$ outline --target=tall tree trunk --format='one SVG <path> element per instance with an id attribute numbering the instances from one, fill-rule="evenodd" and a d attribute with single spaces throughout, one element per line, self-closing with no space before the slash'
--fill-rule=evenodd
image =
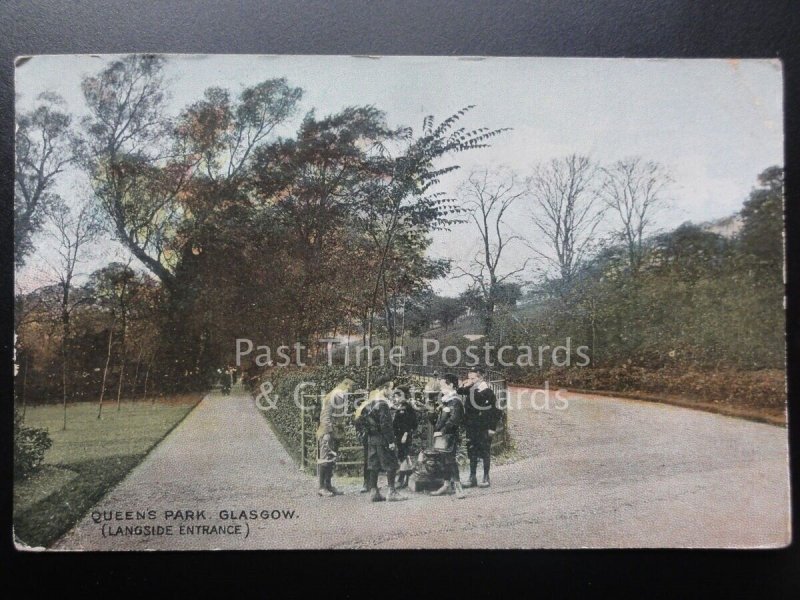
<path id="1" fill-rule="evenodd" d="M 397 223 L 397 213 L 395 208 L 391 225 L 389 227 L 389 233 L 385 244 L 382 251 L 375 282 L 370 301 L 368 314 L 369 318 L 368 323 L 368 327 L 367 342 L 370 349 L 369 358 L 366 375 L 367 389 L 369 388 L 371 369 L 371 356 L 372 326 L 381 282 L 385 283 L 385 266 L 388 253 L 394 238 L 394 229 Z"/>
<path id="2" fill-rule="evenodd" d="M 367 353 L 368 361 L 366 367 L 366 389 L 369 390 L 371 381 L 371 349 L 372 331 L 372 327 L 374 316 L 374 311 L 371 307 L 368 314 L 368 319 L 366 335 L 368 354 Z"/>
<path id="3" fill-rule="evenodd" d="M 66 342 L 66 338 L 62 337 L 61 349 L 62 361 L 62 393 L 63 417 L 62 430 L 66 430 L 67 424 L 67 361 Z"/>
<path id="4" fill-rule="evenodd" d="M 26 396 L 27 380 L 27 376 L 29 361 L 29 357 L 26 352 L 25 366 L 23 374 L 22 397 L 22 419 L 24 422 L 26 411 Z"/>
<path id="5" fill-rule="evenodd" d="M 405 348 L 404 344 L 405 330 L 405 306 L 406 300 L 404 296 L 401 306 L 403 312 L 401 322 L 400 342 L 401 352 L 397 370 L 398 376 L 401 372 L 402 367 Z"/>
<path id="6" fill-rule="evenodd" d="M 369 310 L 365 308 L 364 315 L 362 321 L 362 346 L 366 346 L 367 342 L 366 343 L 367 337 L 367 328 L 365 325 L 369 318 Z"/>
<path id="7" fill-rule="evenodd" d="M 486 300 L 485 330 L 484 332 L 488 339 L 492 329 L 494 321 L 494 314 L 496 301 L 497 285 L 498 285 L 496 276 L 494 271 L 490 268 L 490 277 L 488 294 Z"/>
<path id="8" fill-rule="evenodd" d="M 593 297 L 590 304 L 591 306 L 591 332 L 592 340 L 591 363 L 591 367 L 596 367 L 597 348 L 596 333 L 596 301 Z"/>
<path id="9" fill-rule="evenodd" d="M 389 348 L 394 347 L 395 343 L 395 322 L 393 310 L 389 298 L 385 275 L 382 278 L 383 290 L 384 308 L 385 310 L 387 331 L 389 339 Z"/>
<path id="10" fill-rule="evenodd" d="M 62 366 L 62 391 L 63 417 L 62 430 L 66 430 L 67 422 L 67 398 L 68 394 L 67 387 L 67 345 L 70 332 L 69 313 L 67 308 L 69 296 L 67 291 L 64 296 L 64 302 L 62 310 L 62 339 L 61 344 Z"/>
<path id="11" fill-rule="evenodd" d="M 484 323 L 484 334 L 488 337 L 490 334 L 493 327 L 494 315 L 494 308 L 495 308 L 493 299 L 488 299 L 485 307 L 486 311 Z"/>
<path id="12" fill-rule="evenodd" d="M 349 361 L 349 357 L 350 339 L 352 327 L 352 314 L 348 312 L 348 317 L 347 334 L 345 350 L 345 361 L 348 361 Z M 345 367 L 348 364 L 345 362 Z"/>
<path id="13" fill-rule="evenodd" d="M 148 362 L 146 373 L 144 381 L 143 392 L 143 401 L 146 401 L 147 395 L 147 387 L 149 376 L 150 369 L 151 365 L 151 362 Z"/>
<path id="14" fill-rule="evenodd" d="M 123 340 L 123 345 L 122 354 L 120 362 L 120 371 L 118 383 L 117 396 L 117 411 L 119 412 L 121 408 L 121 395 L 124 379 L 124 374 L 126 355 L 125 347 Z"/>
<path id="15" fill-rule="evenodd" d="M 393 340 L 393 335 L 391 317 L 391 310 L 387 301 L 384 304 L 384 309 L 386 325 L 389 344 L 390 348 L 394 345 Z"/>
<path id="16" fill-rule="evenodd" d="M 106 385 L 108 370 L 111 358 L 113 339 L 113 326 L 109 331 L 108 345 L 107 350 L 107 356 L 104 369 L 102 381 L 101 390 L 98 407 L 97 419 L 102 419 L 102 408 Z"/>
<path id="17" fill-rule="evenodd" d="M 138 354 L 136 364 L 134 377 L 132 385 L 131 394 L 131 398 L 135 401 L 136 393 L 136 389 L 138 381 L 138 373 L 140 369 L 141 360 L 143 352 L 143 347 L 140 347 L 140 350 Z"/>

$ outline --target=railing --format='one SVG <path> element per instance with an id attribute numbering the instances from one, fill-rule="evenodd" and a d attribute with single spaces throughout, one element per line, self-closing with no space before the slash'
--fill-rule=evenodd
<path id="1" fill-rule="evenodd" d="M 301 425 L 300 438 L 301 453 L 300 460 L 302 469 L 316 467 L 317 453 L 316 430 L 319 419 L 319 411 L 324 394 L 300 394 L 300 421 Z M 367 397 L 366 390 L 344 394 L 347 401 L 345 406 L 334 413 L 333 418 L 338 428 L 351 429 L 348 439 L 355 439 L 355 433 L 352 418 L 354 406 Z M 339 455 L 355 451 L 361 454 L 358 460 L 337 460 L 337 467 L 351 467 L 363 464 L 363 447 L 359 445 L 347 445 L 338 447 L 337 451 Z M 340 421 L 345 421 L 344 425 Z"/>
<path id="2" fill-rule="evenodd" d="M 337 469 L 352 470 L 363 465 L 363 446 L 347 442 L 357 440 L 353 423 L 354 407 L 367 396 L 367 391 L 357 391 L 345 395 L 347 399 L 346 405 L 335 412 L 334 421 L 338 429 L 345 432 L 344 439 L 346 445 L 338 447 Z M 317 453 L 316 430 L 319 420 L 319 411 L 324 394 L 301 394 L 300 399 L 300 465 L 303 470 L 316 468 Z M 454 368 L 438 366 L 410 365 L 403 365 L 403 375 L 407 376 L 416 384 L 410 392 L 411 400 L 418 404 L 428 405 L 430 400 L 424 391 L 425 385 L 438 376 L 450 372 L 464 379 L 470 368 Z M 418 418 L 418 426 L 413 438 L 415 450 L 421 447 L 431 447 L 433 428 L 425 413 Z M 492 442 L 492 452 L 497 455 L 508 447 L 510 440 L 507 427 L 507 417 L 505 409 Z M 505 398 L 507 392 L 505 376 L 495 371 L 487 371 L 486 380 L 498 398 Z"/>

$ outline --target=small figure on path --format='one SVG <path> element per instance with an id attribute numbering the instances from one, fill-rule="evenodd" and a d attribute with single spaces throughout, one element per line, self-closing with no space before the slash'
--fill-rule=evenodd
<path id="1" fill-rule="evenodd" d="M 221 389 L 222 394 L 226 395 L 230 394 L 231 388 L 231 383 L 230 376 L 227 367 L 218 369 L 219 377 L 219 381 Z"/>
<path id="2" fill-rule="evenodd" d="M 316 434 L 318 442 L 318 468 L 319 486 L 318 495 L 324 497 L 330 497 L 341 494 L 333 485 L 331 481 L 336 462 L 338 442 L 342 437 L 342 432 L 338 430 L 333 418 L 337 411 L 343 411 L 347 403 L 347 395 L 355 385 L 353 380 L 346 378 L 323 398 L 320 413 L 320 421 Z"/>
<path id="3" fill-rule="evenodd" d="M 457 450 L 459 442 L 459 430 L 463 421 L 464 410 L 461 398 L 457 393 L 458 379 L 455 375 L 447 374 L 440 379 L 440 388 L 442 392 L 441 409 L 434 428 L 434 447 L 439 449 L 444 455 L 445 468 L 449 470 L 449 477 L 438 490 L 432 492 L 431 496 L 451 495 L 455 493 L 458 499 L 465 497 L 460 480 L 459 469 L 457 461 Z"/>

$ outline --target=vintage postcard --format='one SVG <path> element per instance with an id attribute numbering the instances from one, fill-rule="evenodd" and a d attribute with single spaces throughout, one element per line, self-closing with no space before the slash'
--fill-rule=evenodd
<path id="1" fill-rule="evenodd" d="M 785 364 L 782 68 L 776 60 L 697 60 L 132 54 L 23 56 L 16 62 L 14 540 L 18 549 L 63 551 L 452 548 L 777 548 L 791 543 Z"/>

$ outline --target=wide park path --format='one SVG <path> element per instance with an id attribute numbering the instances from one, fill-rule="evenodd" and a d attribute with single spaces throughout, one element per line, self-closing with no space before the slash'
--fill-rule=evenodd
<path id="1" fill-rule="evenodd" d="M 493 467 L 492 488 L 468 490 L 466 499 L 409 493 L 407 502 L 371 504 L 354 483 L 345 487 L 346 495 L 324 499 L 316 496 L 316 480 L 298 470 L 249 396 L 209 394 L 85 519 L 54 545 L 57 550 L 82 550 L 326 548 L 440 548 L 693 547 L 778 547 L 790 542 L 787 435 L 784 428 L 666 405 L 582 394 L 567 394 L 568 406 L 532 407 L 525 390 L 519 406 L 512 405 L 509 416 L 518 456 L 515 461 Z M 125 526 L 172 526 L 172 535 L 125 535 Z M 257 519 L 222 519 L 221 510 L 240 518 L 255 510 Z M 136 520 L 136 511 L 154 511 L 155 519 Z M 203 511 L 203 519 L 188 520 L 189 511 Z M 96 523 L 92 515 L 114 518 Z"/>

